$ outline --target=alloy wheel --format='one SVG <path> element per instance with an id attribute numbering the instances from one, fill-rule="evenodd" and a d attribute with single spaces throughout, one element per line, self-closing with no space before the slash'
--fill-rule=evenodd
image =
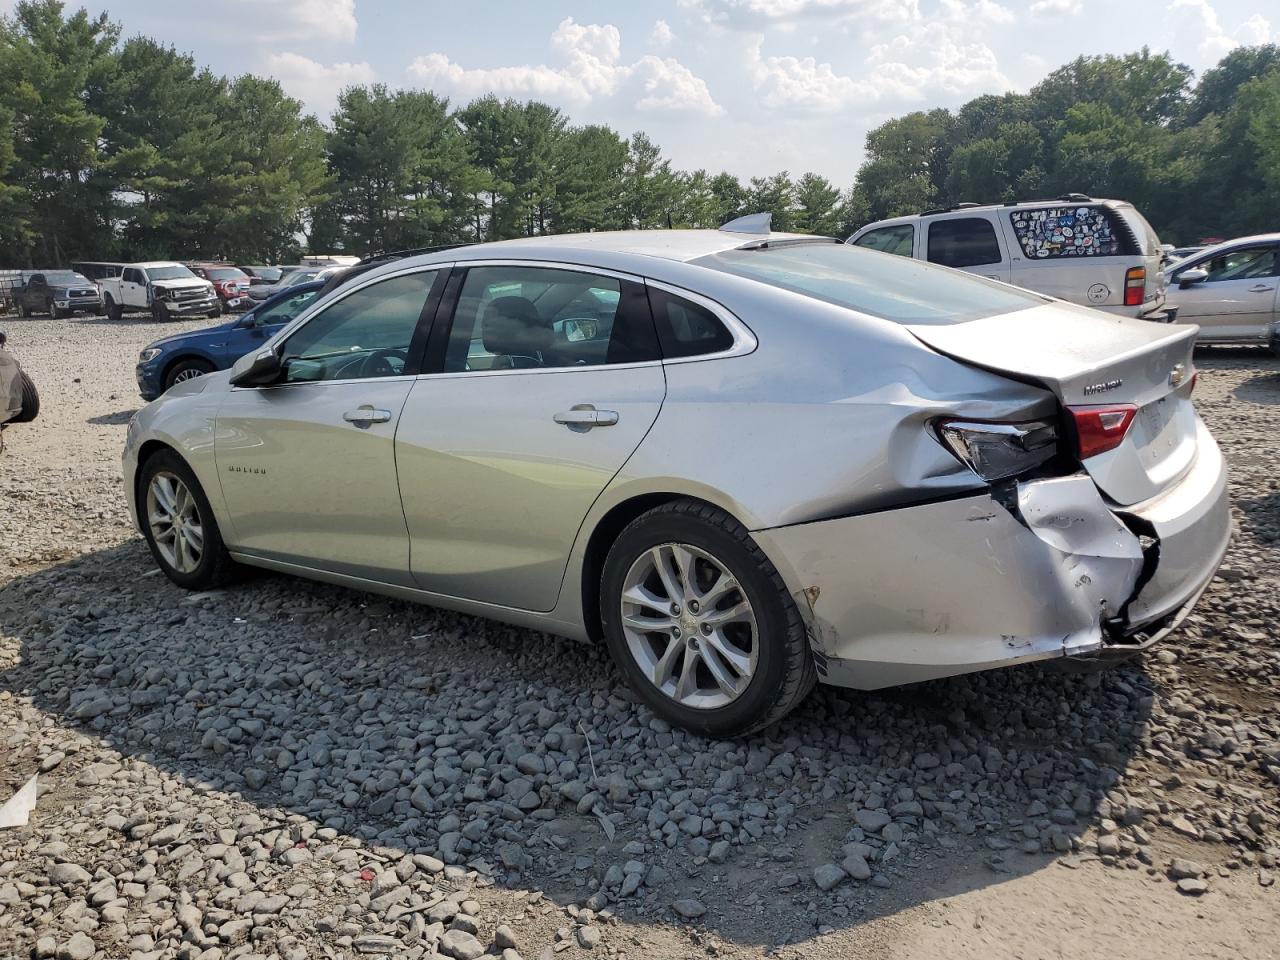
<path id="1" fill-rule="evenodd" d="M 681 543 L 664 543 L 647 550 L 633 562 L 624 579 L 620 605 L 622 631 L 630 653 L 648 680 L 668 697 L 688 708 L 719 709 L 737 699 L 747 688 L 756 670 L 759 646 L 757 621 L 748 596 L 728 567 L 704 549 Z"/>
<path id="2" fill-rule="evenodd" d="M 175 374 L 172 381 L 175 384 L 199 377 L 204 375 L 204 371 L 195 367 L 186 367 Z"/>
<path id="3" fill-rule="evenodd" d="M 179 573 L 193 573 L 200 564 L 204 547 L 204 531 L 196 500 L 182 479 L 170 472 L 160 471 L 153 477 L 148 487 L 146 502 L 147 519 L 154 542 L 163 559 Z"/>

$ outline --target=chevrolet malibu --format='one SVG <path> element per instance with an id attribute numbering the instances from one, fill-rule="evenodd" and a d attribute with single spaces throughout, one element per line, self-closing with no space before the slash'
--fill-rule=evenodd
<path id="1" fill-rule="evenodd" d="M 770 725 L 797 705 L 817 681 L 865 690 L 1050 658 L 1095 658 L 1144 649 L 1176 626 L 1212 577 L 1230 537 L 1224 459 L 1192 406 L 1194 329 L 1112 316 L 939 266 L 810 237 L 779 234 L 751 222 L 719 230 L 600 233 L 484 244 L 393 261 L 322 297 L 232 369 L 179 383 L 133 417 L 123 457 L 127 501 L 158 565 L 180 587 L 203 590 L 229 582 L 245 564 L 409 599 L 607 645 L 623 676 L 658 715 L 703 735 L 736 736 Z"/>

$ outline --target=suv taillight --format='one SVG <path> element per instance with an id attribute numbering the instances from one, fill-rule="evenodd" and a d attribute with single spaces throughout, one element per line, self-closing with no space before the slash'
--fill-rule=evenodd
<path id="1" fill-rule="evenodd" d="M 1145 299 L 1146 271 L 1144 267 L 1131 267 L 1126 272 L 1124 291 L 1124 305 L 1129 306 L 1141 306 Z"/>
<path id="2" fill-rule="evenodd" d="M 1067 411 L 1071 415 L 1075 430 L 1078 459 L 1084 460 L 1116 448 L 1124 440 L 1136 414 L 1138 408 L 1131 404 L 1068 406 Z"/>
<path id="3" fill-rule="evenodd" d="M 1052 421 L 992 422 L 956 420 L 939 420 L 934 425 L 939 439 L 956 458 L 984 480 L 992 482 L 1025 473 L 1053 458 L 1058 451 L 1056 427 Z"/>

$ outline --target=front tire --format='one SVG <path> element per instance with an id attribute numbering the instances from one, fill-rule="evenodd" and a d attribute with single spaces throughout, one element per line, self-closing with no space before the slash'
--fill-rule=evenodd
<path id="1" fill-rule="evenodd" d="M 169 318 L 168 312 L 160 300 L 153 300 L 151 304 L 151 312 L 154 320 L 158 322 L 166 322 Z"/>
<path id="2" fill-rule="evenodd" d="M 153 454 L 143 465 L 138 476 L 136 503 L 145 539 L 158 566 L 172 582 L 187 589 L 202 590 L 224 586 L 237 578 L 239 570 L 226 548 L 207 497 L 191 469 L 175 452 L 166 449 Z"/>
<path id="3" fill-rule="evenodd" d="M 600 602 L 602 624 L 611 655 L 638 695 L 663 719 L 696 733 L 716 738 L 739 737 L 772 725 L 799 704 L 816 683 L 816 671 L 802 619 L 779 574 L 745 529 L 725 512 L 701 502 L 681 499 L 646 512 L 624 529 L 609 551 L 602 573 Z"/>
<path id="4" fill-rule="evenodd" d="M 187 380 L 206 375 L 213 372 L 213 365 L 208 362 L 198 358 L 186 358 L 175 363 L 166 373 L 164 381 L 164 389 L 167 390 L 177 383 Z"/>
<path id="5" fill-rule="evenodd" d="M 40 407 L 40 399 L 36 386 L 26 372 L 19 370 L 19 378 L 21 402 L 19 413 L 9 422 L 14 423 L 26 423 L 35 420 L 39 413 Z"/>

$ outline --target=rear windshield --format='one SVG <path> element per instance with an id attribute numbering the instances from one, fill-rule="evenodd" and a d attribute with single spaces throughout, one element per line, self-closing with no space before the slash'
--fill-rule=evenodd
<path id="1" fill-rule="evenodd" d="M 698 259 L 694 263 L 754 280 L 902 324 L 947 325 L 1026 309 L 1046 303 L 1046 299 L 1029 292 L 1007 287 L 958 271 L 902 257 L 842 244 L 805 243 L 764 248 L 731 250 Z"/>
<path id="2" fill-rule="evenodd" d="M 1121 220 L 1117 211 L 1099 205 L 1017 209 L 1009 213 L 1010 222 L 1024 254 L 1029 259 L 1052 259 L 1068 257 L 1088 257 L 1137 254 L 1131 232 Z"/>

